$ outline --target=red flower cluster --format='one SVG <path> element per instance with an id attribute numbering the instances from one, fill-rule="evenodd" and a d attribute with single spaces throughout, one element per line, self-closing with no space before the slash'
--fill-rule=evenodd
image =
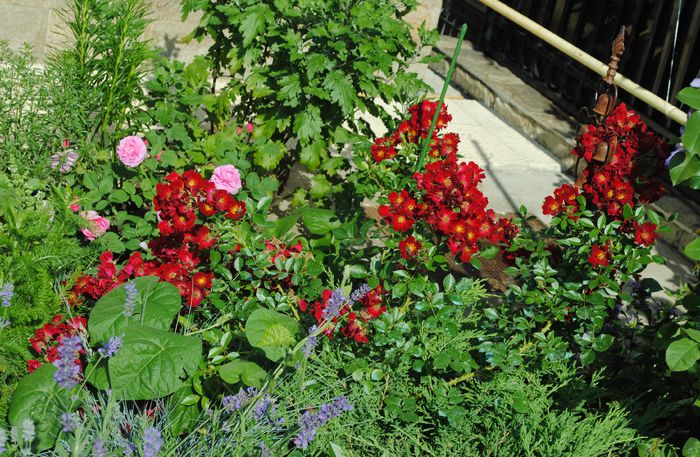
<path id="1" fill-rule="evenodd" d="M 657 176 L 664 168 L 664 162 L 669 154 L 668 145 L 651 131 L 647 131 L 647 127 L 638 114 L 626 108 L 626 104 L 620 104 L 601 126 L 590 125 L 578 138 L 577 146 L 572 150 L 572 154 L 587 161 L 586 167 L 583 171 L 583 194 L 587 200 L 609 216 L 618 219 L 622 219 L 622 208 L 626 203 L 633 207 L 639 202 L 646 203 L 655 201 L 663 194 L 664 188 Z M 602 143 L 607 145 L 607 153 L 605 158 L 594 158 Z"/>
<path id="2" fill-rule="evenodd" d="M 404 120 L 393 134 L 389 137 L 377 138 L 370 150 L 375 162 L 392 159 L 397 155 L 399 147 L 405 144 L 417 142 L 426 137 L 438 103 L 426 100 L 409 108 L 410 119 Z M 452 118 L 447 112 L 446 106 L 443 104 L 440 111 L 431 143 L 430 156 L 435 157 L 443 156 L 448 157 L 456 156 L 457 145 L 460 140 L 457 134 L 447 134 L 442 138 L 438 138 L 437 132 L 445 127 Z"/>
<path id="3" fill-rule="evenodd" d="M 45 324 L 36 330 L 34 337 L 30 338 L 29 342 L 32 348 L 38 355 L 38 359 L 28 360 L 27 365 L 28 371 L 31 373 L 42 365 L 42 362 L 52 363 L 59 358 L 57 348 L 62 338 L 66 336 L 73 336 L 81 333 L 85 333 L 87 328 L 87 319 L 80 316 L 64 319 L 63 315 L 59 314 L 54 316 L 51 324 Z M 77 363 L 80 363 L 79 358 Z"/>
<path id="4" fill-rule="evenodd" d="M 516 229 L 510 220 L 503 218 L 497 219 L 493 210 L 487 208 L 488 200 L 477 187 L 485 176 L 482 169 L 472 162 L 466 163 L 457 161 L 456 148 L 458 138 L 454 135 L 449 142 L 441 141 L 443 152 L 446 144 L 454 145 L 447 157 L 428 163 L 423 173 L 415 173 L 414 177 L 417 187 L 416 197 L 404 189 L 399 193 L 393 192 L 388 195 L 390 204 L 379 206 L 379 215 L 397 231 L 403 233 L 411 229 L 417 221 L 422 221 L 439 234 L 448 237 L 447 245 L 454 256 L 458 255 L 463 262 L 467 262 L 479 249 L 478 243 L 484 239 L 492 243 L 507 243 L 515 233 Z M 399 246 L 403 258 L 412 258 L 421 245 L 412 237 L 407 237 Z"/>
<path id="5" fill-rule="evenodd" d="M 635 232 L 634 235 L 635 242 L 640 245 L 646 246 L 650 246 L 654 244 L 659 235 L 655 232 L 657 227 L 654 223 L 647 222 L 640 224 L 634 221 L 633 226 Z"/>
<path id="6" fill-rule="evenodd" d="M 588 259 L 589 263 L 595 268 L 608 266 L 610 263 L 610 252 L 608 246 L 601 246 L 594 244 L 591 249 L 591 254 Z"/>
<path id="7" fill-rule="evenodd" d="M 542 207 L 543 214 L 548 215 L 557 216 L 565 212 L 571 218 L 575 220 L 577 219 L 576 213 L 579 209 L 577 198 L 579 194 L 579 189 L 571 185 L 565 184 L 555 190 L 553 196 L 547 196 Z"/>
<path id="8" fill-rule="evenodd" d="M 149 241 L 149 247 L 155 259 L 144 262 L 139 252 L 132 254 L 124 267 L 118 274 L 112 255 L 109 251 L 103 252 L 97 276 L 84 276 L 78 279 L 71 293 L 71 303 L 78 303 L 81 295 L 97 299 L 116 286 L 132 278 L 147 275 L 155 275 L 177 287 L 187 306 L 197 307 L 211 290 L 213 273 L 205 271 L 210 251 L 216 240 L 202 220 L 220 214 L 231 220 L 239 220 L 246 212 L 245 204 L 222 190 L 215 190 L 214 184 L 191 169 L 180 175 L 174 172 L 166 177 L 167 183 L 156 185 L 157 193 L 153 200 L 160 220 L 158 225 L 160 236 Z"/>
<path id="9" fill-rule="evenodd" d="M 623 208 L 626 204 L 633 208 L 640 203 L 649 203 L 659 198 L 664 190 L 657 177 L 669 152 L 667 144 L 657 136 L 649 131 L 638 115 L 621 103 L 601 126 L 590 125 L 578 138 L 577 146 L 572 150 L 572 154 L 588 162 L 582 173 L 582 185 L 580 189 L 566 184 L 555 190 L 554 195 L 546 197 L 542 208 L 543 214 L 555 216 L 565 215 L 576 221 L 575 213 L 579 211 L 577 196 L 581 195 L 586 199 L 587 207 L 599 210 L 614 220 L 624 220 Z M 622 233 L 634 233 L 634 239 L 637 244 L 645 246 L 653 245 L 657 237 L 655 224 L 649 223 L 639 224 L 635 222 L 626 221 L 621 228 Z M 601 145 L 607 145 L 607 158 L 594 157 L 601 150 Z"/>
<path id="10" fill-rule="evenodd" d="M 399 242 L 398 246 L 401 256 L 405 259 L 411 259 L 415 257 L 422 246 L 420 242 L 416 240 L 414 236 L 409 236 L 404 240 Z"/>
<path id="11" fill-rule="evenodd" d="M 386 306 L 384 306 L 382 296 L 386 293 L 381 285 L 376 288 L 371 290 L 359 299 L 358 303 L 364 307 L 360 311 L 355 311 L 351 310 L 352 303 L 345 304 L 341 309 L 338 317 L 332 319 L 333 325 L 328 326 L 324 332 L 330 339 L 334 335 L 336 328 L 336 324 L 341 316 L 347 315 L 347 320 L 345 325 L 341 328 L 341 332 L 347 339 L 353 339 L 357 342 L 362 343 L 368 343 L 367 333 L 368 329 L 367 324 L 370 320 L 375 319 L 382 315 L 386 310 Z M 306 301 L 299 299 L 299 307 L 302 312 L 307 312 L 313 316 L 319 326 L 326 323 L 323 314 L 334 291 L 326 289 L 322 294 L 322 301 L 316 301 L 311 305 Z"/>

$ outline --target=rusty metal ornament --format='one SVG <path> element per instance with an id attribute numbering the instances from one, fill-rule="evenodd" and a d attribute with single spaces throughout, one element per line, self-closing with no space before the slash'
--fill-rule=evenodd
<path id="1" fill-rule="evenodd" d="M 613 42 L 611 49 L 611 55 L 606 75 L 600 80 L 596 88 L 596 96 L 595 103 L 591 114 L 586 108 L 581 112 L 588 113 L 587 118 L 588 122 L 583 123 L 579 130 L 579 134 L 584 134 L 587 130 L 589 125 L 593 125 L 604 128 L 606 119 L 614 110 L 617 104 L 617 87 L 614 82 L 614 78 L 617 73 L 620 60 L 625 50 L 625 43 L 624 41 L 626 29 L 623 25 Z M 617 148 L 618 140 L 614 135 L 610 136 L 608 141 L 603 141 L 598 144 L 592 159 L 598 162 L 607 163 L 615 152 Z M 575 181 L 576 187 L 581 187 L 586 180 L 582 173 Z M 576 165 L 576 172 L 578 169 L 578 163 L 581 159 L 579 158 Z"/>
<path id="2" fill-rule="evenodd" d="M 617 100 L 617 88 L 613 81 L 619 67 L 619 62 L 625 50 L 624 38 L 625 34 L 625 27 L 623 26 L 613 42 L 611 50 L 611 55 L 606 76 L 604 76 L 601 82 L 605 86 L 604 90 L 598 93 L 595 107 L 592 109 L 596 114 L 604 119 L 611 114 L 615 107 Z"/>

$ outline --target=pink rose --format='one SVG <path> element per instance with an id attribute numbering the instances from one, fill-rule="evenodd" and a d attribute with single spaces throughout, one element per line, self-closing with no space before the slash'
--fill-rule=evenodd
<path id="1" fill-rule="evenodd" d="M 109 220 L 101 216 L 100 217 L 96 211 L 84 211 L 79 214 L 87 221 L 87 227 L 81 229 L 81 231 L 86 238 L 91 241 L 105 234 L 110 226 Z"/>
<path id="2" fill-rule="evenodd" d="M 216 189 L 224 190 L 234 195 L 239 192 L 242 187 L 241 179 L 239 171 L 232 165 L 224 165 L 222 166 L 216 167 L 212 175 L 211 180 L 214 184 Z"/>
<path id="3" fill-rule="evenodd" d="M 70 209 L 74 212 L 78 212 L 81 208 L 80 204 L 76 203 L 71 203 L 69 206 Z"/>
<path id="4" fill-rule="evenodd" d="M 135 167 L 141 164 L 145 160 L 147 153 L 146 143 L 139 136 L 127 136 L 120 141 L 116 151 L 118 157 L 123 164 L 129 167 Z"/>
<path id="5" fill-rule="evenodd" d="M 247 123 L 246 126 L 246 130 L 249 134 L 250 133 L 253 131 L 254 127 L 255 126 L 251 123 Z"/>

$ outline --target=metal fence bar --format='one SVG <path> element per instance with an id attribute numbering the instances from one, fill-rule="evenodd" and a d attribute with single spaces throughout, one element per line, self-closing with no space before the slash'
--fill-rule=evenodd
<path id="1" fill-rule="evenodd" d="M 501 1 L 538 24 L 562 37 L 586 53 L 604 60 L 608 58 L 609 44 L 621 25 L 628 26 L 628 48 L 620 65 L 620 71 L 665 100 L 668 85 L 671 45 L 663 46 L 670 39 L 673 44 L 676 0 L 503 0 Z M 508 20 L 484 6 L 480 0 L 444 0 L 443 19 L 449 14 L 450 25 L 441 20 L 442 33 L 455 36 L 458 26 L 465 22 L 470 24 L 470 39 L 475 47 L 509 68 L 528 83 L 548 96 L 563 111 L 575 116 L 581 106 L 590 104 L 598 76 L 579 63 L 519 27 L 515 27 Z M 700 66 L 700 30 L 700 1 L 684 1 L 674 61 L 670 102 L 678 90 L 686 85 L 696 76 Z M 668 137 L 677 136 L 679 127 L 676 121 L 665 116 L 665 109 L 657 112 L 632 95 L 620 92 L 620 99 L 636 110 L 660 133 Z"/>

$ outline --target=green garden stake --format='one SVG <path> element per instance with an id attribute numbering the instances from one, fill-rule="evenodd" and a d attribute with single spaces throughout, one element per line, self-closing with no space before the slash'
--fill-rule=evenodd
<path id="1" fill-rule="evenodd" d="M 444 99 L 456 66 L 457 61 L 467 29 L 467 24 L 464 24 L 460 29 L 459 35 L 453 56 L 445 80 L 431 124 L 423 144 L 417 165 L 416 171 L 420 171 L 425 164 L 427 152 L 430 142 L 430 140 L 435 129 L 438 116 L 443 105 Z"/>

